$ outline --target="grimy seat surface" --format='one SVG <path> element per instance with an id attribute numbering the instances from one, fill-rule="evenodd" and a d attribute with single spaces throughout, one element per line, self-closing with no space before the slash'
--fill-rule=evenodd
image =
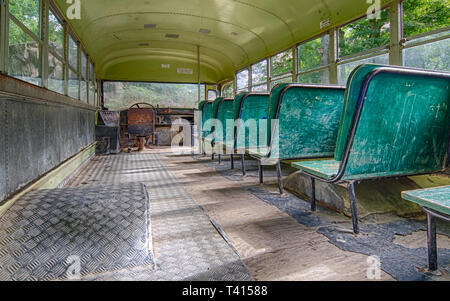
<path id="1" fill-rule="evenodd" d="M 232 115 L 232 119 L 233 119 L 235 123 L 239 118 L 242 100 L 248 93 L 249 92 L 243 92 L 241 93 L 236 95 L 236 96 L 233 102 Z M 225 144 L 228 148 L 234 149 L 235 147 L 235 128 L 233 128 L 233 136 L 231 140 L 226 139 Z"/>
<path id="2" fill-rule="evenodd" d="M 270 95 L 266 93 L 247 93 L 240 100 L 236 100 L 239 102 L 238 120 L 236 124 L 235 143 L 235 150 L 240 151 L 247 151 L 253 148 L 257 148 L 261 146 L 266 147 L 267 135 L 267 127 L 268 107 L 270 99 Z M 235 109 L 233 114 L 236 114 Z"/>
<path id="3" fill-rule="evenodd" d="M 213 106 L 212 102 L 208 101 L 208 102 L 204 104 L 202 112 L 202 127 L 201 136 L 204 140 L 204 138 L 209 136 L 211 132 L 212 128 L 213 127 L 209 125 L 212 123 L 208 120 L 212 119 L 212 110 L 213 110 L 212 106 Z"/>
<path id="4" fill-rule="evenodd" d="M 219 103 L 218 107 L 217 118 L 217 122 L 215 127 L 214 138 L 214 142 L 219 145 L 225 145 L 227 141 L 234 142 L 234 128 L 233 109 L 234 99 L 225 98 Z"/>
<path id="5" fill-rule="evenodd" d="M 209 103 L 210 104 L 209 117 L 207 121 L 205 122 L 204 127 L 204 131 L 208 134 L 204 136 L 204 140 L 208 142 L 214 143 L 214 140 L 216 121 L 215 121 L 217 117 L 219 107 L 224 98 L 225 97 L 220 97 Z"/>
<path id="6" fill-rule="evenodd" d="M 203 113 L 204 107 L 208 101 L 206 100 L 202 101 L 201 101 L 198 106 L 198 110 L 199 114 L 198 114 L 200 118 L 197 129 L 201 139 L 202 137 L 203 139 L 203 130 L 202 132 L 203 124 Z"/>
<path id="7" fill-rule="evenodd" d="M 334 178 L 340 170 L 341 180 L 358 180 L 362 179 L 438 172 L 444 170 L 449 140 L 450 124 L 449 88 L 450 84 L 450 74 L 397 67 L 366 64 L 355 69 L 349 78 L 336 146 L 334 159 L 302 162 L 295 162 L 293 166 L 324 179 Z"/>
<path id="8" fill-rule="evenodd" d="M 284 160 L 304 158 L 333 157 L 338 132 L 344 97 L 345 87 L 328 85 L 288 84 L 280 84 L 273 88 L 270 99 L 267 127 L 268 139 L 268 146 L 250 150 L 251 154 L 257 157 L 267 157 L 271 159 L 279 159 Z"/>
<path id="9" fill-rule="evenodd" d="M 402 197 L 406 200 L 419 204 L 421 206 L 443 213 L 450 216 L 450 186 L 445 186 L 441 187 L 431 188 L 402 192 Z"/>

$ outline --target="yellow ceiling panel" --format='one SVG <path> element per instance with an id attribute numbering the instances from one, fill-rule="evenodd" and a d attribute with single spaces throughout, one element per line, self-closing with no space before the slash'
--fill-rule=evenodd
<path id="1" fill-rule="evenodd" d="M 229 0 L 81 0 L 81 19 L 69 20 L 70 24 L 95 62 L 97 76 L 104 79 L 185 82 L 197 82 L 197 44 L 200 48 L 201 60 L 201 82 L 218 82 L 232 77 L 236 70 L 267 56 L 275 53 L 320 33 L 320 22 L 329 19 L 332 26 L 340 25 L 364 14 L 370 5 L 363 0 Z M 65 0 L 54 0 L 61 12 L 66 15 L 68 5 Z M 175 71 L 180 68 L 193 69 L 193 74 L 181 74 Z M 170 64 L 174 69 L 161 69 L 162 64 Z M 381 4 L 386 5 L 391 0 L 383 0 Z"/>

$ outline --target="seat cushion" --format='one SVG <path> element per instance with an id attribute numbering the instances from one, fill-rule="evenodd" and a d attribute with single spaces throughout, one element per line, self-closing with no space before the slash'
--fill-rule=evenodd
<path id="1" fill-rule="evenodd" d="M 450 216 L 450 186 L 445 186 L 441 187 L 431 188 L 402 192 L 402 197 L 406 200 L 419 204 L 419 205 L 445 214 Z"/>
<path id="2" fill-rule="evenodd" d="M 261 158 L 266 157 L 269 150 L 269 148 L 267 147 L 263 147 L 259 148 L 252 148 L 248 150 L 248 153 L 252 156 L 256 156 L 254 157 Z"/>
<path id="3" fill-rule="evenodd" d="M 339 167 L 340 162 L 333 159 L 321 159 L 323 160 L 300 161 L 291 163 L 293 167 L 306 172 L 324 179 L 330 179 L 338 173 Z"/>

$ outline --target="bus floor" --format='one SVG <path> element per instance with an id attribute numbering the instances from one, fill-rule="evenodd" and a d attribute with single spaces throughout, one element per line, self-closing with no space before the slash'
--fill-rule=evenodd
<path id="1" fill-rule="evenodd" d="M 448 223 L 439 224 L 437 228 L 445 231 L 438 236 L 440 268 L 438 273 L 432 274 L 427 272 L 426 223 L 422 220 L 414 220 L 401 218 L 392 214 L 383 214 L 369 217 L 361 222 L 363 233 L 356 237 L 351 231 L 351 219 L 333 211 L 320 207 L 317 213 L 309 212 L 309 203 L 291 194 L 279 196 L 275 169 L 265 171 L 265 185 L 258 184 L 257 166 L 255 161 L 247 161 L 248 174 L 244 177 L 240 176 L 240 170 L 237 163 L 235 172 L 230 172 L 229 155 L 224 157 L 220 168 L 217 161 L 211 162 L 211 156 L 185 155 L 167 153 L 162 155 L 163 160 L 192 197 L 216 223 L 236 250 L 245 265 L 254 279 L 263 281 L 334 280 L 450 280 L 450 244 Z"/>
<path id="2" fill-rule="evenodd" d="M 220 168 L 217 162 L 211 162 L 210 158 L 184 153 L 168 148 L 159 147 L 142 151 L 109 156 L 96 156 L 67 184 L 68 188 L 75 187 L 101 187 L 144 184 L 148 191 L 150 202 L 151 232 L 154 267 L 142 266 L 94 276 L 85 280 L 255 280 L 259 281 L 340 280 L 450 280 L 450 230 L 440 225 L 438 239 L 439 272 L 433 274 L 426 272 L 426 222 L 400 218 L 389 214 L 376 216 L 361 221 L 362 234 L 355 236 L 351 231 L 351 219 L 322 207 L 315 213 L 309 212 L 307 202 L 290 194 L 278 196 L 275 172 L 267 170 L 266 184 L 257 184 L 257 172 L 252 161 L 248 162 L 249 171 L 246 177 L 239 176 L 240 170 L 229 171 L 229 158 L 225 159 Z"/>

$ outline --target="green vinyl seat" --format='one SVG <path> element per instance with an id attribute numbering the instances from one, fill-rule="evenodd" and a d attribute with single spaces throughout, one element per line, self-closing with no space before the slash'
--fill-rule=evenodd
<path id="1" fill-rule="evenodd" d="M 442 186 L 444 187 L 439 187 L 424 189 L 402 192 L 402 197 L 406 200 L 413 202 L 421 206 L 423 210 L 427 215 L 427 225 L 428 227 L 427 232 L 428 260 L 429 270 L 434 271 L 438 268 L 437 246 L 435 217 L 443 220 L 450 221 L 450 186 Z"/>
<path id="2" fill-rule="evenodd" d="M 280 192 L 283 193 L 283 187 L 280 161 L 285 160 L 320 158 L 332 158 L 334 152 L 343 104 L 345 87 L 333 85 L 287 84 L 279 84 L 273 88 L 270 98 L 267 126 L 267 146 L 249 150 L 250 155 L 260 162 L 260 182 L 263 183 L 263 165 L 276 165 Z"/>
<path id="3" fill-rule="evenodd" d="M 215 128 L 217 115 L 219 106 L 222 101 L 225 97 L 219 97 L 213 101 L 209 101 L 204 107 L 204 115 L 203 117 L 207 119 L 203 121 L 203 137 L 204 145 L 209 145 L 211 150 L 211 154 L 214 159 L 214 144 Z"/>
<path id="4" fill-rule="evenodd" d="M 329 180 L 338 173 L 340 162 L 333 159 L 324 159 L 320 160 L 295 162 L 291 166 L 297 167 L 312 175 L 313 175 L 322 179 Z"/>
<path id="5" fill-rule="evenodd" d="M 206 146 L 205 148 L 207 138 L 209 139 L 213 127 L 211 122 L 212 116 L 212 111 L 213 103 L 210 101 L 208 101 L 203 104 L 201 123 L 201 137 L 202 153 L 205 154 L 206 152 Z"/>
<path id="6" fill-rule="evenodd" d="M 270 93 L 242 93 L 236 97 L 233 109 L 233 115 L 236 121 L 234 136 L 233 154 L 240 154 L 242 162 L 242 171 L 244 175 L 246 174 L 245 167 L 245 154 L 249 152 L 250 149 L 257 149 L 261 147 L 266 147 L 267 135 L 267 125 L 268 107 L 270 99 Z"/>
<path id="7" fill-rule="evenodd" d="M 217 107 L 217 111 L 214 129 L 214 152 L 218 152 L 219 161 L 219 165 L 221 162 L 221 158 L 224 153 L 224 149 L 226 146 L 228 141 L 231 143 L 234 139 L 234 128 L 233 111 L 233 107 L 234 99 L 228 98 L 222 98 L 219 102 Z"/>
<path id="8" fill-rule="evenodd" d="M 254 148 L 250 148 L 248 151 L 248 152 L 250 155 L 259 159 L 266 157 L 269 151 L 269 147 L 265 146 L 260 146 L 262 147 Z"/>
<path id="9" fill-rule="evenodd" d="M 400 67 L 365 64 L 355 69 L 349 77 L 334 155 L 335 158 L 292 163 L 292 165 L 311 177 L 312 181 L 312 192 L 314 191 L 314 178 L 331 183 L 344 183 L 348 185 L 353 215 L 353 229 L 355 233 L 359 232 L 354 182 L 360 180 L 441 172 L 448 166 L 448 157 L 450 122 L 449 92 L 450 74 Z M 313 193 L 312 203 L 315 207 L 315 197 Z"/>
<path id="10" fill-rule="evenodd" d="M 444 186 L 440 187 L 430 188 L 410 191 L 402 192 L 402 197 L 406 200 L 416 203 L 419 205 L 450 216 L 450 186 Z"/>
<path id="11" fill-rule="evenodd" d="M 209 102 L 206 100 L 199 102 L 199 104 L 197 110 L 197 119 L 196 123 L 197 125 L 196 130 L 197 134 L 196 138 L 198 139 L 200 146 L 200 152 L 203 153 L 203 148 L 202 150 L 203 144 L 203 129 L 202 131 L 203 125 L 203 114 L 205 105 Z"/>

